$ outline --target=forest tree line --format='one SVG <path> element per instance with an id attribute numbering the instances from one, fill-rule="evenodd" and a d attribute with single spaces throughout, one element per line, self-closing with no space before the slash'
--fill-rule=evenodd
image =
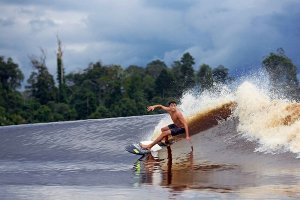
<path id="1" fill-rule="evenodd" d="M 26 82 L 24 91 L 18 91 L 24 80 L 24 75 L 18 65 L 13 59 L 0 56 L 0 125 L 7 125 L 29 123 L 76 120 L 94 118 L 102 118 L 119 117 L 148 114 L 146 110 L 147 106 L 153 104 L 165 104 L 170 100 L 178 100 L 187 89 L 195 88 L 199 91 L 210 90 L 217 84 L 226 84 L 234 80 L 229 74 L 229 69 L 221 65 L 214 67 L 204 64 L 200 65 L 198 70 L 194 70 L 195 60 L 190 53 L 183 54 L 180 60 L 174 61 L 172 65 L 168 67 L 162 60 L 153 60 L 145 66 L 141 66 L 131 65 L 126 68 L 119 65 L 104 65 L 100 62 L 90 63 L 87 68 L 79 72 L 72 72 L 63 76 L 59 69 L 57 73 L 56 82 L 53 75 L 49 73 L 46 63 L 46 56 L 42 50 L 42 55 L 30 57 L 33 70 L 30 76 Z M 276 53 L 271 53 L 262 60 L 262 66 L 266 71 L 270 78 L 272 86 L 275 89 L 281 88 L 281 92 L 291 96 L 294 100 L 299 100 L 299 86 L 297 76 L 297 68 L 285 54 L 283 50 L 279 49 Z M 62 62 L 58 60 L 58 65 Z"/>

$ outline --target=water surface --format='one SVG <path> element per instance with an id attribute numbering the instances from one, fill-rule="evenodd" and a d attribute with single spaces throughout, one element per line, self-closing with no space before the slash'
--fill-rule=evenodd
<path id="1" fill-rule="evenodd" d="M 193 152 L 190 144 L 185 140 L 180 140 L 171 146 L 160 151 L 157 157 L 150 155 L 143 157 L 130 154 L 123 149 L 125 145 L 150 138 L 156 126 L 166 115 L 147 116 L 94 120 L 0 127 L 0 199 L 7 199 L 148 199 L 197 199 L 201 198 L 210 199 L 260 199 L 264 198 L 287 199 L 300 199 L 300 178 L 299 161 L 297 155 L 285 152 L 276 154 L 256 152 L 257 144 L 246 139 L 235 130 L 238 123 L 236 119 L 229 119 L 213 127 L 192 136 Z"/>

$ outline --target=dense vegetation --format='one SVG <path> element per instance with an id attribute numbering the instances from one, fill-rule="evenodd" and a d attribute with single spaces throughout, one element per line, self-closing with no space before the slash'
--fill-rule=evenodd
<path id="1" fill-rule="evenodd" d="M 97 118 L 104 118 L 147 114 L 146 107 L 151 104 L 166 104 L 167 101 L 173 99 L 178 100 L 184 91 L 191 88 L 197 88 L 200 92 L 207 89 L 212 89 L 216 83 L 227 83 L 233 80 L 229 75 L 229 69 L 221 65 L 215 68 L 213 68 L 206 64 L 202 64 L 197 72 L 194 69 L 195 62 L 193 57 L 189 53 L 185 53 L 180 60 L 176 61 L 170 66 L 159 60 L 155 60 L 149 63 L 144 67 L 133 65 L 126 68 L 118 65 L 104 65 L 100 62 L 93 63 L 89 64 L 87 68 L 80 72 L 72 72 L 62 77 L 63 71 L 58 71 L 57 76 L 58 87 L 55 83 L 54 77 L 50 74 L 46 65 L 46 56 L 42 51 L 42 56 L 38 57 L 34 56 L 30 58 L 33 69 L 34 69 L 26 83 L 25 91 L 21 92 L 17 90 L 21 85 L 24 79 L 23 74 L 18 65 L 10 58 L 0 57 L 0 125 L 43 122 Z M 286 55 L 281 51 L 276 53 L 272 53 L 263 60 L 262 65 L 269 74 L 275 89 L 279 85 L 283 88 L 288 88 L 284 91 L 293 92 L 295 98 L 298 97 L 298 83 L 296 72 L 296 67 Z M 62 61 L 58 59 L 58 65 L 60 68 Z"/>

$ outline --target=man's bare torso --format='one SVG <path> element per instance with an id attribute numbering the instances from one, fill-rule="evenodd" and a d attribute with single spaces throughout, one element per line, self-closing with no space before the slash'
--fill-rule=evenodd
<path id="1" fill-rule="evenodd" d="M 178 127 L 183 128 L 184 126 L 183 122 L 180 121 L 179 116 L 181 114 L 180 111 L 176 110 L 175 112 L 167 112 L 169 113 L 172 120 L 174 124 Z"/>

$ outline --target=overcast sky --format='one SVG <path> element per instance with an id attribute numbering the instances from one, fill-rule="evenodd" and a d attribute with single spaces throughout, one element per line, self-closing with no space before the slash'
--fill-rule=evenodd
<path id="1" fill-rule="evenodd" d="M 232 71 L 250 69 L 260 65 L 263 58 L 281 46 L 287 54 L 299 68 L 300 64 L 300 0 L 91 0 L 87 1 L 75 0 L 54 0 L 50 1 L 36 0 L 0 0 L 0 55 L 13 58 L 20 66 L 27 79 L 32 70 L 28 56 L 33 55 L 41 56 L 40 47 L 47 51 L 47 66 L 54 76 L 56 72 L 56 56 L 57 42 L 56 35 L 59 35 L 63 46 L 65 71 L 70 72 L 85 69 L 90 62 L 100 61 L 104 64 L 119 64 L 126 68 L 131 64 L 143 66 L 155 59 L 160 59 L 170 66 L 175 60 L 179 60 L 184 52 L 190 52 L 196 61 L 195 70 L 199 69 L 200 64 L 205 63 L 215 67 L 221 64 L 227 67 Z"/>

